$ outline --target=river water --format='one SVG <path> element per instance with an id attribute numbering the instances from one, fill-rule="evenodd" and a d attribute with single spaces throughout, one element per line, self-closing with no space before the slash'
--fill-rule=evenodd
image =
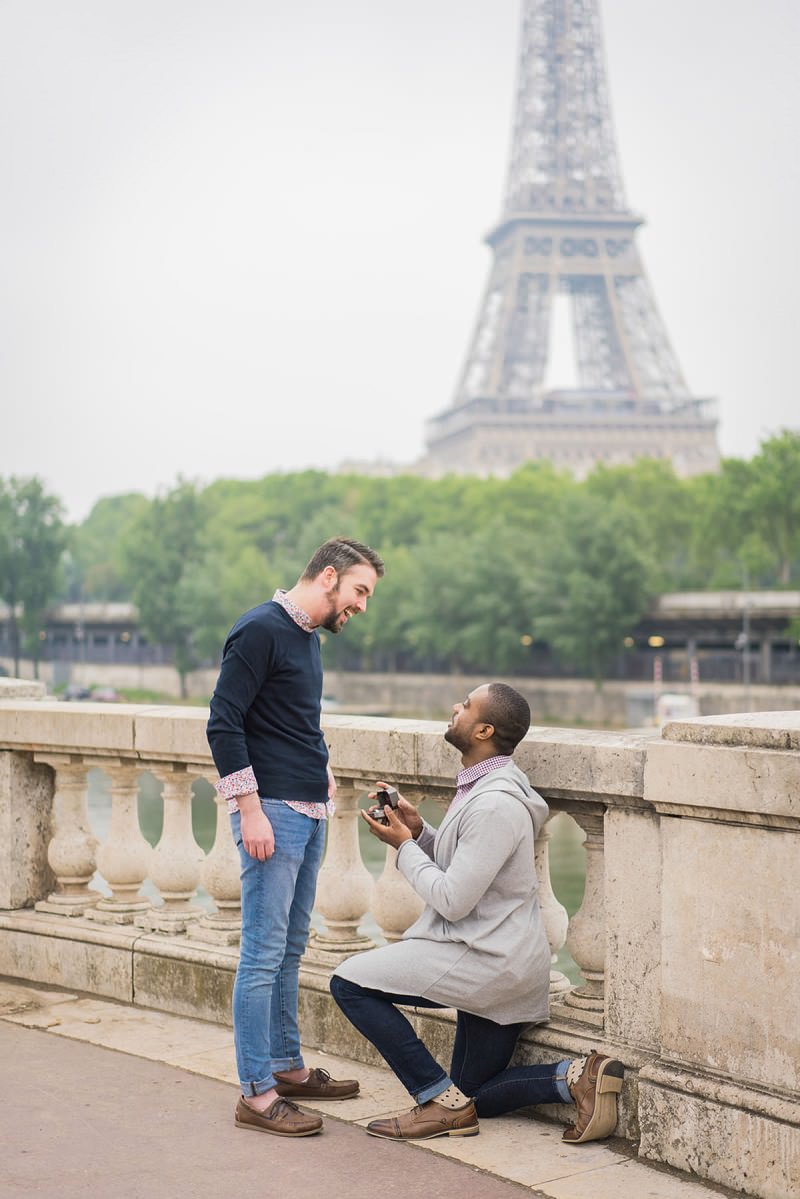
<path id="1" fill-rule="evenodd" d="M 551 882 L 558 899 L 572 916 L 580 905 L 584 887 L 584 868 L 583 833 L 569 817 L 562 814 L 555 818 L 551 826 L 553 833 L 550 845 Z M 142 833 L 151 845 L 156 845 L 161 835 L 162 827 L 161 783 L 148 771 L 140 776 L 138 811 Z M 197 780 L 193 786 L 192 821 L 195 840 L 206 853 L 212 848 L 216 827 L 216 811 L 213 788 L 204 780 Z M 92 831 L 102 841 L 107 837 L 111 818 L 111 797 L 109 780 L 102 771 L 93 768 L 88 775 L 88 802 Z M 359 823 L 359 837 L 362 860 L 375 878 L 384 868 L 385 849 L 372 835 L 364 823 Z M 561 949 L 556 965 L 574 984 L 582 981 L 579 971 L 566 949 Z M 426 801 L 420 811 L 431 824 L 438 825 L 443 813 L 435 803 Z M 360 931 L 380 943 L 384 938 L 368 913 Z M 157 889 L 147 879 L 142 890 L 152 900 L 158 900 Z M 201 887 L 197 902 L 212 910 L 213 905 L 207 893 Z M 101 876 L 96 875 L 92 885 L 108 895 L 108 889 Z M 322 922 L 315 918 L 314 924 L 319 928 Z M 363 806 L 368 806 L 365 794 Z"/>

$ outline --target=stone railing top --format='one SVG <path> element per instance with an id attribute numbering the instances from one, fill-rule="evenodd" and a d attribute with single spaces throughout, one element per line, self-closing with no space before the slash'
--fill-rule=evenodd
<path id="1" fill-rule="evenodd" d="M 0 700 L 0 746 L 59 752 L 114 754 L 151 759 L 200 762 L 211 761 L 205 734 L 208 709 L 196 708 L 86 702 Z"/>
<path id="2" fill-rule="evenodd" d="M 205 734 L 208 712 L 206 708 L 20 700 L 0 700 L 0 747 L 55 753 L 72 753 L 202 765 L 214 772 Z M 378 717 L 325 714 L 323 728 L 334 768 L 342 781 L 367 785 L 387 776 L 402 786 L 446 790 L 452 788 L 460 765 L 459 753 L 443 740 L 445 723 Z M 545 796 L 607 801 L 642 798 L 643 776 L 648 735 L 533 727 L 517 750 L 515 760 Z"/>
<path id="3" fill-rule="evenodd" d="M 46 694 L 46 685 L 42 682 L 2 676 L 0 680 L 0 700 L 13 698 L 22 699 L 36 699 L 43 698 Z"/>
<path id="4" fill-rule="evenodd" d="M 800 711 L 774 711 L 695 718 L 668 723 L 663 730 L 663 740 L 709 745 L 753 747 L 757 748 L 795 750 L 800 749 Z"/>
<path id="5" fill-rule="evenodd" d="M 595 731 L 533 727 L 515 753 L 515 761 L 544 795 L 613 798 L 641 797 L 643 790 L 643 767 L 648 736 Z M 430 787 L 450 788 L 461 765 L 458 752 L 443 739 L 446 723 L 377 717 L 323 715 L 323 726 L 335 768 L 343 777 L 374 782 L 388 771 L 393 779 Z"/>

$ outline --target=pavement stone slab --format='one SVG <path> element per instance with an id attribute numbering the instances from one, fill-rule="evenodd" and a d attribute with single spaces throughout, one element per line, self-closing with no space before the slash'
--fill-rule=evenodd
<path id="1" fill-rule="evenodd" d="M 481 1131 L 478 1137 L 453 1139 L 441 1138 L 423 1144 L 430 1151 L 468 1163 L 529 1187 L 538 1187 L 547 1193 L 553 1181 L 590 1172 L 626 1161 L 624 1156 L 615 1152 L 602 1142 L 591 1142 L 583 1146 L 564 1145 L 561 1141 L 561 1129 L 533 1119 L 513 1115 L 481 1122 Z"/>
<path id="2" fill-rule="evenodd" d="M 413 1102 L 391 1071 L 304 1049 L 306 1064 L 324 1068 L 337 1078 L 358 1077 L 362 1091 L 354 1100 L 302 1103 L 327 1117 L 324 1136 L 295 1142 L 262 1135 L 244 1155 L 244 1160 L 282 1161 L 309 1141 L 348 1141 L 336 1150 L 346 1152 L 347 1161 L 336 1161 L 337 1180 L 332 1191 L 324 1177 L 327 1199 L 391 1199 L 396 1195 L 408 1199 L 409 1177 L 428 1199 L 458 1193 L 459 1199 L 513 1199 L 516 1194 L 533 1199 L 716 1199 L 731 1192 L 634 1160 L 603 1141 L 574 1147 L 561 1142 L 562 1127 L 515 1115 L 482 1121 L 480 1135 L 400 1145 L 367 1136 L 362 1129 L 370 1120 L 408 1110 Z M 124 1098 L 130 1093 L 136 1105 L 157 1094 L 146 1081 L 143 1094 L 133 1093 L 147 1066 L 164 1069 L 179 1103 L 195 1104 L 193 1087 L 204 1087 L 195 1129 L 187 1129 L 188 1144 L 213 1142 L 223 1127 L 237 1145 L 236 1162 L 243 1158 L 231 1117 L 238 1088 L 231 1030 L 211 1023 L 26 983 L 0 979 L 0 1050 L 10 1034 L 15 1036 L 24 1061 L 16 1068 L 31 1092 L 33 1126 L 39 1120 L 48 1133 L 42 1168 L 56 1170 L 64 1146 L 53 1130 L 46 1089 L 25 1055 L 41 1058 L 48 1070 L 60 1055 L 46 1049 L 55 1040 L 71 1045 L 58 1083 L 78 1124 L 72 1129 L 66 1114 L 55 1122 L 56 1133 L 63 1123 L 64 1137 L 85 1137 L 139 1135 Z M 198 1189 L 195 1178 L 204 1154 L 190 1162 L 191 1188 L 169 1190 L 149 1159 L 122 1165 L 110 1192 L 114 1199 L 137 1199 L 155 1192 L 167 1198 L 191 1193 L 195 1199 L 215 1193 L 205 1188 L 210 1178 L 235 1194 L 234 1178 L 210 1169 Z M 4 1196 L 58 1194 L 60 1199 L 87 1194 L 89 1168 L 66 1165 L 57 1189 L 35 1186 L 25 1153 L 11 1136 L 8 1145 L 17 1151 L 13 1169 L 3 1172 Z M 327 1150 L 312 1156 L 315 1181 L 294 1192 L 302 1198 L 319 1193 L 318 1158 L 327 1158 Z M 154 1109 L 169 1124 L 177 1114 L 159 1091 Z M 147 1104 L 136 1118 L 146 1130 L 151 1112 Z M 118 1104 L 111 1096 L 116 1086 L 126 1092 Z M 446 1171 L 451 1191 L 439 1188 L 444 1179 Z M 102 1057 L 79 1058 L 90 1049 Z M 180 1128 L 174 1127 L 175 1144 L 180 1144 Z M 0 1132 L 0 1160 L 3 1155 L 3 1136 Z M 108 1096 L 97 1087 L 110 1086 Z M 100 1126 L 95 1128 L 99 1104 Z"/>
<path id="3" fill-rule="evenodd" d="M 633 1199 L 708 1199 L 713 1195 L 728 1194 L 732 1192 L 711 1189 L 699 1180 L 695 1182 L 632 1160 L 627 1160 L 620 1163 L 559 1179 L 543 1188 L 552 1199 L 596 1199 L 600 1196 L 615 1196 L 619 1199 L 625 1199 L 629 1196 Z M 743 1194 L 740 1199 L 748 1199 Z"/>
<path id="4" fill-rule="evenodd" d="M 157 1062 L 0 1020 L 0 1103 L 0 1191 L 5 1199 L 93 1199 L 96 1195 L 119 1199 L 215 1199 L 225 1196 L 292 1196 L 303 1199 L 406 1199 L 416 1193 L 432 1199 L 531 1199 L 531 1192 L 455 1161 L 438 1160 L 407 1145 L 373 1142 L 365 1154 L 361 1131 L 342 1120 L 328 1120 L 321 1135 L 300 1139 L 244 1134 L 234 1126 L 231 1087 Z"/>

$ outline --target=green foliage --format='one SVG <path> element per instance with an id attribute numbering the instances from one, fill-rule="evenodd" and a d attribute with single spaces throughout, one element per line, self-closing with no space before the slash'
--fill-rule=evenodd
<path id="1" fill-rule="evenodd" d="M 150 640 L 173 647 L 184 695 L 186 673 L 197 663 L 194 642 L 196 622 L 184 589 L 184 578 L 200 558 L 200 506 L 196 488 L 191 484 L 181 480 L 173 490 L 153 500 L 131 524 L 121 546 L 123 567 L 133 600 L 138 607 L 142 629 Z"/>
<path id="2" fill-rule="evenodd" d="M 655 591 L 664 591 L 681 584 L 687 572 L 690 537 L 693 519 L 691 493 L 685 482 L 678 479 L 670 463 L 654 459 L 641 459 L 631 466 L 608 467 L 598 466 L 586 481 L 585 492 L 599 504 L 633 512 L 639 517 L 644 548 L 649 551 L 653 560 L 652 584 Z"/>
<path id="3" fill-rule="evenodd" d="M 86 598 L 101 601 L 118 601 L 127 599 L 130 593 L 121 548 L 135 520 L 143 516 L 150 503 L 142 494 L 132 493 L 102 498 L 96 502 L 85 521 L 71 531 L 68 567 L 68 599 L 75 600 Z"/>
<path id="4" fill-rule="evenodd" d="M 534 582 L 535 632 L 568 662 L 585 671 L 600 685 L 610 662 L 621 646 L 624 637 L 638 623 L 652 597 L 653 564 L 647 553 L 645 527 L 637 514 L 613 503 L 599 504 L 591 494 L 574 495 L 554 522 L 542 546 Z"/>
<path id="5" fill-rule="evenodd" d="M 788 587 L 800 577 L 800 432 L 785 431 L 763 442 L 757 455 L 752 460 L 725 459 L 718 474 L 689 481 L 685 486 L 693 495 L 695 515 L 691 535 L 699 585 L 710 588 L 739 588 L 745 585 L 765 587 Z"/>
<path id="6" fill-rule="evenodd" d="M 791 641 L 800 647 L 800 618 L 795 618 L 788 623 L 786 630 L 786 634 Z"/>
<path id="7" fill-rule="evenodd" d="M 318 544 L 336 532 L 356 536 L 376 547 L 388 564 L 366 616 L 352 622 L 341 637 L 326 636 L 324 654 L 327 667 L 472 669 L 503 673 L 525 668 L 530 652 L 521 638 L 547 640 L 564 659 L 599 679 L 653 594 L 668 590 L 786 586 L 800 578 L 800 434 L 786 431 L 765 441 L 752 461 L 725 460 L 719 473 L 683 480 L 662 460 L 641 460 L 628 467 L 599 467 L 582 483 L 544 463 L 527 463 L 506 480 L 453 475 L 435 481 L 411 475 L 385 479 L 311 471 L 268 476 L 256 481 L 218 480 L 201 490 L 183 482 L 155 501 L 124 495 L 99 501 L 86 521 L 71 533 L 72 591 L 88 599 L 135 599 L 148 637 L 174 645 L 182 670 L 197 662 L 217 663 L 227 630 L 242 612 L 268 598 L 277 586 L 291 586 Z"/>
<path id="8" fill-rule="evenodd" d="M 40 479 L 11 477 L 7 481 L 0 477 L 0 598 L 9 606 L 11 635 L 15 664 L 15 672 L 19 674 L 20 640 L 16 612 L 17 604 L 22 606 L 21 625 L 25 650 L 33 660 L 37 678 L 41 647 L 39 634 L 43 626 L 46 609 L 56 596 L 59 580 L 59 565 L 66 538 L 60 501 L 54 496 L 47 494 Z"/>
<path id="9" fill-rule="evenodd" d="M 436 664 L 448 663 L 461 670 L 485 667 L 504 674 L 525 660 L 522 638 L 528 634 L 532 620 L 531 570 L 536 548 L 531 534 L 516 532 L 496 517 L 491 524 L 459 539 L 441 532 L 418 547 L 414 555 L 415 584 L 402 601 L 409 630 L 408 635 L 415 652 Z"/>
<path id="10" fill-rule="evenodd" d="M 776 568 L 780 585 L 788 587 L 800 563 L 800 437 L 797 433 L 786 430 L 763 443 L 758 454 L 752 459 L 749 498 L 753 534 L 761 539 L 771 554 Z"/>

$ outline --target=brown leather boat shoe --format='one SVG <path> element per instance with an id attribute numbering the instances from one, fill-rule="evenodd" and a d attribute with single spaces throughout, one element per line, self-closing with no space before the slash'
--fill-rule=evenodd
<path id="1" fill-rule="evenodd" d="M 430 1139 L 441 1136 L 476 1136 L 480 1131 L 475 1107 L 472 1101 L 459 1109 L 449 1109 L 431 1100 L 424 1104 L 416 1106 L 408 1112 L 401 1115 L 373 1121 L 368 1124 L 366 1131 L 370 1135 L 387 1139 L 403 1140 Z"/>
<path id="2" fill-rule="evenodd" d="M 255 1110 L 240 1096 L 235 1113 L 235 1124 L 240 1128 L 262 1131 L 276 1135 L 290 1137 L 309 1136 L 318 1133 L 322 1130 L 322 1118 L 316 1115 L 302 1112 L 292 1101 L 279 1097 L 263 1113 Z"/>
<path id="3" fill-rule="evenodd" d="M 624 1073 L 623 1062 L 593 1052 L 587 1056 L 570 1063 L 567 1074 L 567 1083 L 577 1108 L 578 1117 L 576 1123 L 565 1130 L 562 1138 L 564 1142 L 576 1144 L 609 1136 L 614 1130 L 617 1120 L 617 1094 L 621 1091 Z"/>
<path id="4" fill-rule="evenodd" d="M 277 1092 L 280 1096 L 301 1099 L 325 1099 L 336 1100 L 352 1098 L 358 1095 L 359 1083 L 355 1080 L 334 1080 L 328 1072 L 320 1068 L 315 1068 L 310 1071 L 308 1079 L 303 1082 L 291 1081 L 279 1072 L 274 1072 Z"/>

